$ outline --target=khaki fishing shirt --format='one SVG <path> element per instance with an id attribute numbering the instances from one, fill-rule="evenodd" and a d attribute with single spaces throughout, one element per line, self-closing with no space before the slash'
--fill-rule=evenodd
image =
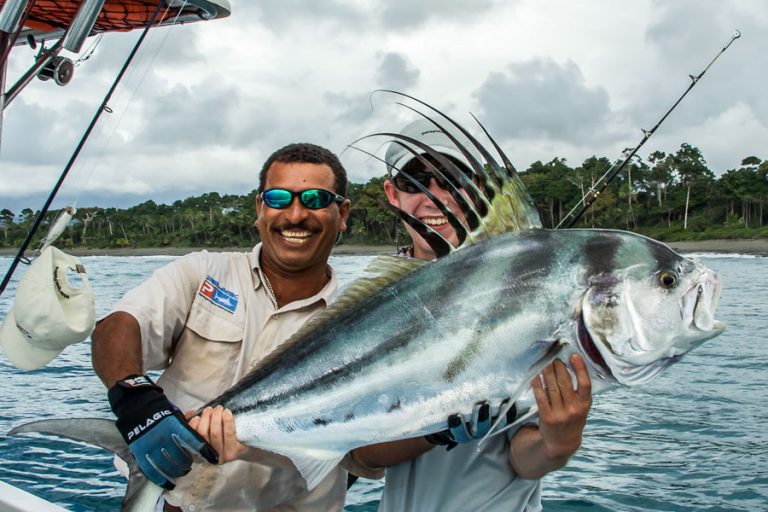
<path id="1" fill-rule="evenodd" d="M 263 359 L 331 301 L 337 289 L 337 279 L 333 270 L 329 283 L 315 296 L 277 308 L 265 286 L 259 264 L 260 244 L 249 253 L 211 253 L 204 251 L 187 255 L 158 270 L 144 283 L 127 293 L 113 310 L 130 313 L 140 324 L 145 371 L 164 370 L 158 382 L 170 400 L 183 411 L 196 409 L 219 395 L 244 377 L 251 367 Z M 311 492 L 307 492 L 304 480 L 295 468 L 285 469 L 265 458 L 262 464 L 236 460 L 219 466 L 196 462 L 191 472 L 178 480 L 176 489 L 164 493 L 165 501 L 189 512 L 209 510 L 286 512 L 291 511 L 322 512 L 342 510 L 346 488 L 346 471 L 338 466 Z M 348 455 L 345 466 L 353 465 Z"/>

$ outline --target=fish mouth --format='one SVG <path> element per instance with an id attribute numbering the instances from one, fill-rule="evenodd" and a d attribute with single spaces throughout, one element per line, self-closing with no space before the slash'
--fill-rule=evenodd
<path id="1" fill-rule="evenodd" d="M 578 315 L 577 330 L 579 344 L 585 356 L 608 377 L 613 377 L 613 373 L 608 365 L 590 334 L 586 326 L 583 311 Z"/>
<path id="2" fill-rule="evenodd" d="M 707 271 L 704 276 L 684 297 L 681 305 L 684 317 L 688 320 L 689 329 L 700 333 L 708 339 L 721 333 L 726 328 L 724 323 L 714 318 L 714 313 L 718 303 L 722 284 L 715 274 Z"/>

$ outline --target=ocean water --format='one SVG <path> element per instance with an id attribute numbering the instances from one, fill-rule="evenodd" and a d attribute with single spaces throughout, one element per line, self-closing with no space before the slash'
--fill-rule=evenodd
<path id="1" fill-rule="evenodd" d="M 595 397 L 581 449 L 565 469 L 544 477 L 544 507 L 545 511 L 768 511 L 768 345 L 764 331 L 768 312 L 768 258 L 731 255 L 703 254 L 695 255 L 720 274 L 725 284 L 717 317 L 727 323 L 727 332 L 693 351 L 651 383 L 640 388 L 611 390 Z M 11 427 L 38 418 L 98 416 L 111 417 L 104 389 L 90 367 L 90 344 L 84 343 L 69 347 L 47 367 L 30 373 L 17 370 L 0 357 L 0 479 L 75 511 L 118 510 L 125 483 L 112 466 L 110 453 L 81 443 L 42 436 L 4 436 Z M 82 257 L 96 294 L 97 313 L 103 316 L 123 293 L 175 257 Z M 359 481 L 350 491 L 345 511 L 376 511 L 381 489 L 381 481 Z M 372 256 L 339 256 L 331 259 L 343 283 L 358 277 Z M 0 300 L 0 318 L 4 318 L 14 294 L 15 280 Z M 0 258 L 0 271 L 4 273 L 11 258 Z"/>

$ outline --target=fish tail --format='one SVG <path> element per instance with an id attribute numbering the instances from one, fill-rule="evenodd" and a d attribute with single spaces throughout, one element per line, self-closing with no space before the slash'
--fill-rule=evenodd
<path id="1" fill-rule="evenodd" d="M 147 510 L 146 505 L 156 503 L 163 490 L 149 481 L 141 472 L 130 453 L 127 445 L 117 429 L 114 421 L 102 418 L 77 418 L 73 419 L 52 419 L 35 421 L 16 426 L 7 435 L 38 433 L 48 434 L 83 442 L 106 449 L 115 454 L 127 464 L 129 469 L 129 476 L 127 490 L 121 507 L 122 511 L 135 510 Z"/>

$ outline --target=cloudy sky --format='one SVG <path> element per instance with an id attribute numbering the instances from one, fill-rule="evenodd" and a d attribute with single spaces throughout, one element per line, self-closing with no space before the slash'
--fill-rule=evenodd
<path id="1" fill-rule="evenodd" d="M 497 139 L 520 170 L 535 162 L 564 156 L 573 167 L 592 155 L 618 158 L 625 147 L 633 147 L 690 84 L 689 74 L 698 75 L 739 28 L 743 36 L 726 51 L 642 150 L 641 157 L 655 150 L 675 152 L 683 141 L 699 147 L 715 174 L 737 167 L 745 156 L 768 158 L 768 35 L 768 10 L 763 0 L 638 0 L 618 2 L 610 0 L 231 0 L 233 14 L 229 19 L 154 30 L 110 105 L 114 113 L 103 117 L 54 205 L 76 202 L 77 206 L 128 206 L 150 199 L 163 203 L 209 191 L 243 194 L 255 188 L 262 161 L 276 148 L 295 141 L 316 142 L 340 153 L 352 181 L 363 182 L 384 172 L 382 164 L 346 147 L 361 136 L 381 131 L 397 131 L 416 115 L 397 104 L 396 96 L 373 92 L 383 88 L 407 92 L 441 108 L 469 127 L 474 113 Z M 73 83 L 63 88 L 36 79 L 5 112 L 0 157 L 0 208 L 41 207 L 139 33 L 105 35 L 91 58 L 77 67 Z M 15 48 L 9 70 L 11 82 L 32 62 L 33 51 L 26 47 Z M 360 145 L 383 156 L 382 139 L 367 139 Z"/>

